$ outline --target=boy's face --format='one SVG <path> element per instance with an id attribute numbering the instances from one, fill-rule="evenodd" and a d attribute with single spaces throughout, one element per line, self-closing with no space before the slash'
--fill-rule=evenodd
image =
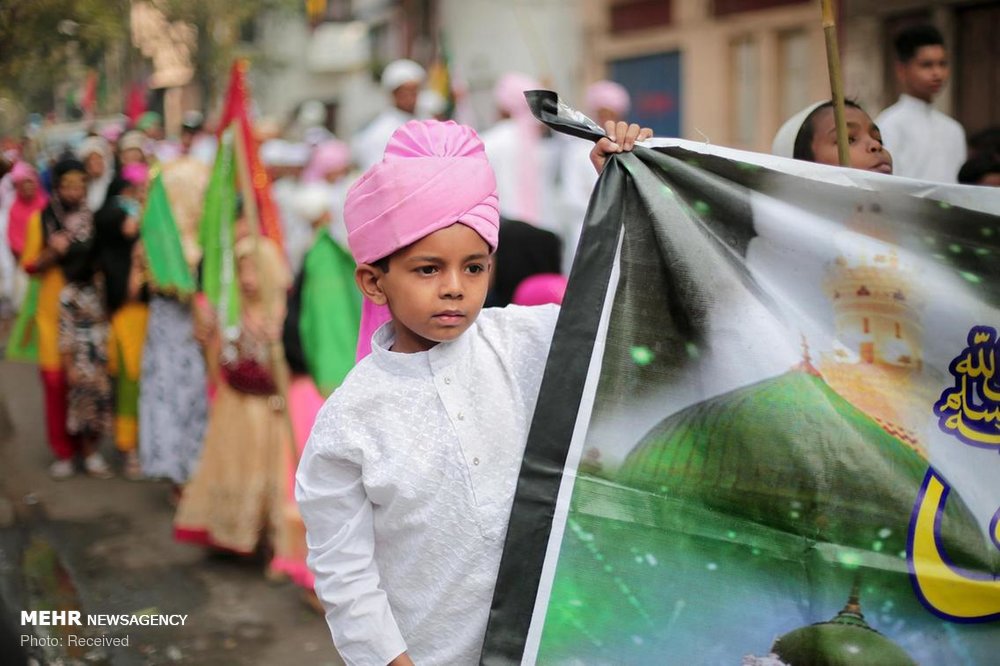
<path id="1" fill-rule="evenodd" d="M 421 87 L 419 83 L 413 82 L 408 82 L 401 85 L 394 90 L 392 94 L 395 106 L 404 112 L 412 114 L 415 112 L 417 100 Z"/>
<path id="2" fill-rule="evenodd" d="M 122 151 L 120 155 L 120 161 L 122 166 L 134 163 L 141 163 L 145 162 L 145 157 L 143 151 L 137 148 L 129 148 Z"/>
<path id="3" fill-rule="evenodd" d="M 865 112 L 853 107 L 846 107 L 845 112 L 848 135 L 850 161 L 853 168 L 875 171 L 892 174 L 892 159 L 889 151 L 882 146 L 880 130 Z M 812 149 L 815 162 L 837 166 L 839 163 L 834 112 L 832 108 L 825 108 L 813 117 L 813 136 Z"/>
<path id="4" fill-rule="evenodd" d="M 248 255 L 239 259 L 237 265 L 237 273 L 240 291 L 243 297 L 249 301 L 256 301 L 260 291 L 259 281 L 255 263 L 253 257 Z"/>
<path id="5" fill-rule="evenodd" d="M 71 171 L 61 176 L 57 189 L 57 193 L 60 200 L 63 205 L 69 208 L 73 208 L 83 202 L 87 193 L 87 184 L 85 174 L 78 171 Z"/>
<path id="6" fill-rule="evenodd" d="M 981 177 L 976 184 L 983 186 L 1000 187 L 1000 172 L 990 172 Z"/>
<path id="7" fill-rule="evenodd" d="M 949 74 L 949 68 L 946 51 L 942 45 L 928 45 L 919 48 L 911 59 L 904 63 L 897 63 L 897 75 L 903 87 L 905 93 L 923 100 L 929 102 L 939 93 L 946 82 Z"/>
<path id="8" fill-rule="evenodd" d="M 438 343 L 456 339 L 475 321 L 485 301 L 492 264 L 489 246 L 477 232 L 464 224 L 456 223 L 431 234 L 392 255 L 389 260 L 389 270 L 383 273 L 377 266 L 363 265 L 358 268 L 358 282 L 363 292 L 376 303 L 387 304 L 392 313 L 395 336 L 393 351 L 404 353 L 426 351 Z"/>
<path id="9" fill-rule="evenodd" d="M 88 176 L 93 179 L 100 178 L 104 173 L 106 167 L 104 157 L 98 153 L 94 152 L 87 155 L 84 163 Z"/>
<path id="10" fill-rule="evenodd" d="M 15 183 L 15 190 L 20 198 L 23 200 L 29 200 L 35 197 L 38 189 L 36 181 L 32 178 L 25 178 Z"/>

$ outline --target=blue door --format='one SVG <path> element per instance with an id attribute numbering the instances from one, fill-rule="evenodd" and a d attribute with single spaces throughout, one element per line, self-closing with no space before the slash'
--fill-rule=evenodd
<path id="1" fill-rule="evenodd" d="M 628 120 L 653 129 L 656 136 L 680 137 L 681 127 L 681 54 L 676 51 L 611 61 L 611 78 L 625 87 L 630 93 L 632 102 Z"/>

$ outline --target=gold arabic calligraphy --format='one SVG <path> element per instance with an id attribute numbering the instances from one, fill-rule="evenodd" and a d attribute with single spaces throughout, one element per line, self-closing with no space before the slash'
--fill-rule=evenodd
<path id="1" fill-rule="evenodd" d="M 1000 447 L 1000 384 L 997 375 L 997 358 L 1000 347 L 995 329 L 983 326 L 972 328 L 968 337 L 968 347 L 951 363 L 950 370 L 955 379 L 955 386 L 945 390 L 934 407 L 935 412 L 940 418 L 939 427 L 946 433 L 954 435 L 964 442 L 975 446 Z"/>

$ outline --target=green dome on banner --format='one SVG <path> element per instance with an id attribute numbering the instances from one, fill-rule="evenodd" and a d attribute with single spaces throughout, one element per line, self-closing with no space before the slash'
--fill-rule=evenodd
<path id="1" fill-rule="evenodd" d="M 868 625 L 863 616 L 856 591 L 843 610 L 831 620 L 796 629 L 781 636 L 775 640 L 772 651 L 786 666 L 915 666 L 915 663 L 905 651 L 886 637 Z"/>
<path id="2" fill-rule="evenodd" d="M 623 485 L 682 500 L 792 534 L 857 551 L 840 553 L 844 564 L 856 564 L 862 550 L 883 556 L 904 557 L 910 516 L 929 464 L 921 455 L 840 396 L 807 363 L 795 370 L 690 406 L 666 418 L 644 436 L 624 461 L 616 479 Z M 949 496 L 943 522 L 943 545 L 954 563 L 980 569 L 991 569 L 985 537 L 957 492 Z"/>

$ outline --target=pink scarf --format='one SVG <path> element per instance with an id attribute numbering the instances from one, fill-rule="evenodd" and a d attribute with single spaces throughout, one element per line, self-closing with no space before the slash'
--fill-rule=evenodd
<path id="1" fill-rule="evenodd" d="M 16 183 L 28 178 L 36 183 L 36 193 L 32 199 L 24 199 L 18 194 L 9 211 L 7 235 L 9 246 L 15 257 L 19 258 L 23 252 L 26 240 L 28 223 L 34 214 L 44 209 L 48 202 L 48 199 L 41 187 L 34 169 L 23 162 L 18 162 L 12 170 L 12 180 Z"/>

